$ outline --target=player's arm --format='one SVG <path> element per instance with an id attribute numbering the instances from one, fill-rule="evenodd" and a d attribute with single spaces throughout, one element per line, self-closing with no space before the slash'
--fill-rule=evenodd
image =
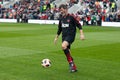
<path id="1" fill-rule="evenodd" d="M 85 39 L 84 34 L 82 29 L 80 29 L 80 39 L 83 40 Z"/>
<path id="2" fill-rule="evenodd" d="M 59 21 L 58 30 L 57 31 L 57 35 L 56 35 L 54 40 L 54 44 L 56 44 L 57 41 L 59 36 L 61 33 L 62 29 L 61 24 L 62 26 L 61 21 Z"/>
<path id="3" fill-rule="evenodd" d="M 83 40 L 85 39 L 84 34 L 82 27 L 82 26 L 78 20 L 74 18 L 75 23 L 78 28 L 79 28 L 80 32 L 80 39 Z"/>

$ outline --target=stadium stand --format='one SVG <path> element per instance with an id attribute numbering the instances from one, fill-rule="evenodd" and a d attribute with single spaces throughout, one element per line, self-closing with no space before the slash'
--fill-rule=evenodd
<path id="1" fill-rule="evenodd" d="M 79 11 L 83 9 L 83 6 L 79 4 L 81 4 L 80 0 L 78 3 L 73 5 L 73 6 L 69 8 L 68 12 L 71 13 L 75 14 L 75 12 L 76 14 L 78 10 Z"/>
<path id="2" fill-rule="evenodd" d="M 12 0 L 6 1 L 4 0 L 4 1 L 0 9 L 0 18 L 11 19 L 17 19 L 19 23 L 20 22 L 27 22 L 28 19 L 48 20 L 55 20 L 59 19 L 59 12 L 58 8 L 60 4 L 64 4 L 68 5 L 68 12 L 75 15 L 76 17 L 77 18 L 82 21 L 87 25 L 91 25 L 89 24 L 96 25 L 101 25 L 101 21 L 105 21 L 110 22 L 108 21 L 114 22 L 112 21 L 119 22 L 120 22 L 120 0 Z M 6 3 L 7 1 L 7 5 Z"/>
<path id="3" fill-rule="evenodd" d="M 58 8 L 60 5 L 61 4 L 66 4 L 64 3 L 69 2 L 69 0 L 55 0 L 53 3 L 57 5 Z"/>
<path id="4" fill-rule="evenodd" d="M 10 8 L 10 5 L 12 5 L 17 1 L 15 0 L 3 0 L 3 4 L 0 4 L 5 8 Z"/>

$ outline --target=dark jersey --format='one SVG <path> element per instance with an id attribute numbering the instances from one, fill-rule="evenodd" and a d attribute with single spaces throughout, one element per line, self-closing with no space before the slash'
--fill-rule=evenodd
<path id="1" fill-rule="evenodd" d="M 57 33 L 59 36 L 62 31 L 62 36 L 74 36 L 75 38 L 76 32 L 76 26 L 80 29 L 82 29 L 82 27 L 78 20 L 74 19 L 76 18 L 69 14 L 65 17 L 61 17 L 59 21 L 58 29 Z"/>

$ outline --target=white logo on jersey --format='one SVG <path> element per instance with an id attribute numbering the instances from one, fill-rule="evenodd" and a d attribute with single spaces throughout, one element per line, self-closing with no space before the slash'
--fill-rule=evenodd
<path id="1" fill-rule="evenodd" d="M 69 24 L 63 24 L 62 22 L 62 27 L 64 28 L 69 27 Z"/>

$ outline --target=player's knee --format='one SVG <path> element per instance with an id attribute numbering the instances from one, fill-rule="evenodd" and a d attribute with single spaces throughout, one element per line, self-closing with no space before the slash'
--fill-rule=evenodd
<path id="1" fill-rule="evenodd" d="M 68 49 L 67 48 L 67 46 L 63 45 L 62 46 L 62 50 Z"/>

